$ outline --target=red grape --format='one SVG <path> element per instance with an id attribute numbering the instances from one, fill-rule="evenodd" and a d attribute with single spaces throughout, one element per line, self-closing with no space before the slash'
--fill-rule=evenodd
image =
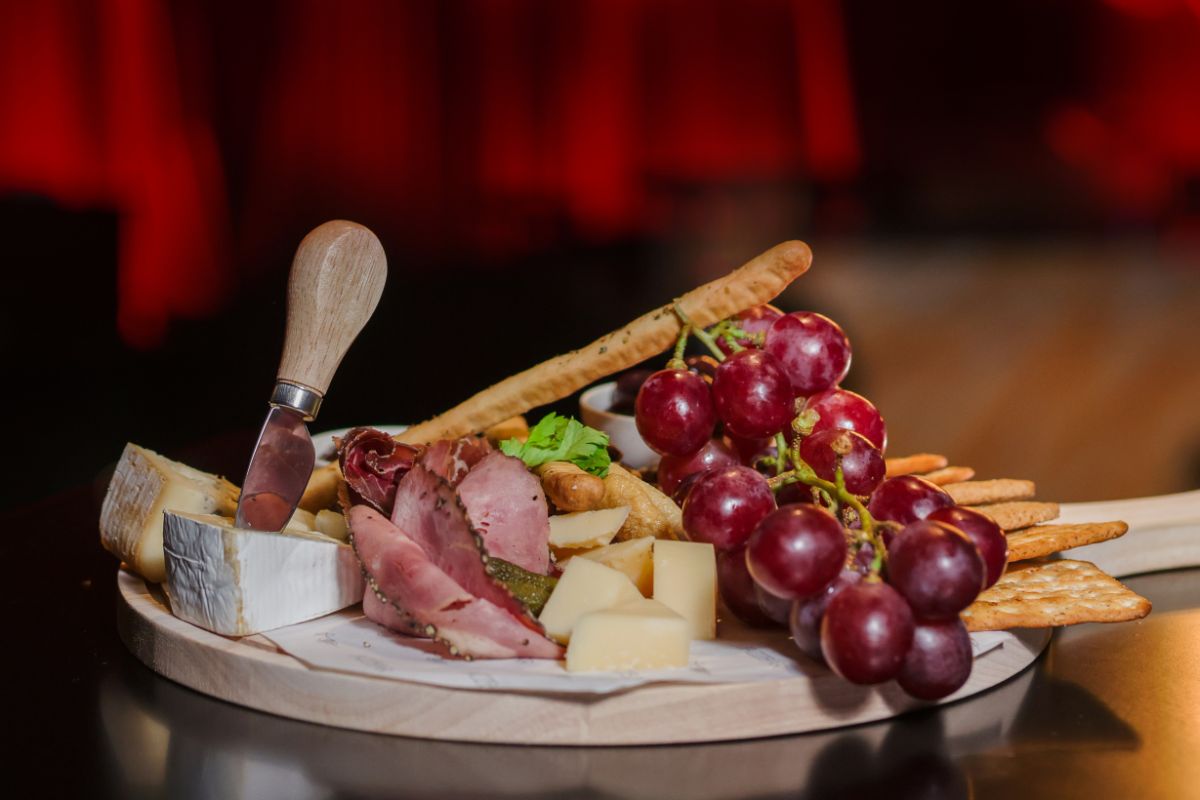
<path id="1" fill-rule="evenodd" d="M 909 694 L 920 699 L 933 700 L 948 696 L 965 684 L 971 673 L 973 656 L 969 635 L 963 622 L 958 617 L 942 621 L 916 622 L 912 643 L 897 678 L 899 685 Z"/>
<path id="2" fill-rule="evenodd" d="M 639 433 L 650 448 L 662 455 L 688 456 L 695 452 L 712 437 L 716 422 L 716 414 L 708 384 L 699 376 L 685 370 L 666 369 L 654 373 L 646 379 L 638 393 L 635 405 L 635 420 Z"/>
<path id="3" fill-rule="evenodd" d="M 727 358 L 718 369 L 712 387 L 713 400 L 718 414 L 728 432 L 743 438 L 758 438 L 772 436 L 783 429 L 794 416 L 793 394 L 789 380 L 773 356 L 757 350 L 743 350 Z"/>
<path id="4" fill-rule="evenodd" d="M 727 551 L 719 551 L 716 556 L 716 566 L 720 596 L 728 609 L 740 620 L 755 627 L 771 627 L 773 622 L 764 612 L 758 603 L 758 589 L 747 569 L 745 562 L 745 546 Z"/>
<path id="5" fill-rule="evenodd" d="M 894 521 L 904 525 L 927 517 L 936 510 L 955 505 L 952 497 L 938 486 L 924 479 L 909 475 L 903 475 L 884 480 L 872 493 L 868 506 L 868 510 L 873 518 Z"/>
<path id="6" fill-rule="evenodd" d="M 840 461 L 847 491 L 859 496 L 869 496 L 884 478 L 885 464 L 882 454 L 866 437 L 852 431 L 837 429 L 828 429 L 813 433 L 801 440 L 800 451 L 802 458 L 820 478 L 831 482 L 835 481 L 836 467 Z"/>
<path id="7" fill-rule="evenodd" d="M 849 340 L 837 324 L 825 316 L 812 312 L 793 312 L 775 319 L 768 330 L 763 349 L 777 358 L 789 377 L 796 394 L 807 396 L 836 386 L 847 374 L 851 360 L 851 348 Z"/>
<path id="8" fill-rule="evenodd" d="M 793 600 L 777 597 L 755 583 L 755 590 L 757 602 L 760 610 L 773 624 L 784 628 L 788 627 L 788 621 Z"/>
<path id="9" fill-rule="evenodd" d="M 664 455 L 660 461 L 658 468 L 657 478 L 659 486 L 663 492 L 669 495 L 673 494 L 683 480 L 690 475 L 714 467 L 737 464 L 738 459 L 731 449 L 720 439 L 711 439 L 690 456 Z"/>
<path id="10" fill-rule="evenodd" d="M 747 543 L 747 564 L 751 575 L 762 588 L 779 597 L 789 599 L 811 596 L 821 591 L 838 575 L 846 561 L 848 546 L 841 524 L 831 513 L 814 505 L 793 504 L 772 512 L 760 522 Z"/>
<path id="11" fill-rule="evenodd" d="M 856 570 L 844 569 L 826 589 L 812 597 L 793 601 L 789 619 L 789 626 L 792 637 L 799 649 L 812 659 L 824 663 L 824 658 L 821 651 L 821 623 L 830 600 L 845 587 L 860 582 L 864 577 L 862 573 Z"/>
<path id="12" fill-rule="evenodd" d="M 855 684 L 875 684 L 897 676 L 912 641 L 914 624 L 911 610 L 901 595 L 888 585 L 875 580 L 868 580 L 842 588 L 829 602 L 821 626 L 821 650 L 827 664 L 841 677 Z"/>
<path id="13" fill-rule="evenodd" d="M 984 562 L 973 542 L 962 532 L 944 523 L 927 520 L 919 520 L 908 525 L 897 534 L 888 550 L 887 567 L 887 580 L 906 599 L 916 617 L 923 620 L 951 619 L 970 604 L 982 589 L 985 575 Z"/>
<path id="14" fill-rule="evenodd" d="M 764 451 L 773 446 L 773 437 L 743 438 L 735 436 L 726 431 L 724 437 L 729 445 L 738 455 L 741 463 L 752 466 L 754 462 Z"/>
<path id="15" fill-rule="evenodd" d="M 758 523 L 775 508 L 773 493 L 765 478 L 750 467 L 736 465 L 706 470 L 693 484 L 684 502 L 682 515 L 684 529 L 691 540 L 712 543 L 719 550 L 732 550 L 745 543 Z"/>
<path id="16" fill-rule="evenodd" d="M 813 495 L 813 489 L 804 483 L 796 482 L 787 484 L 780 488 L 776 493 L 776 502 L 778 506 L 782 507 L 786 505 L 799 503 L 802 504 L 816 504 Z"/>
<path id="17" fill-rule="evenodd" d="M 702 471 L 687 476 L 682 479 L 674 491 L 671 496 L 676 505 L 682 507 L 692 488 L 698 480 L 706 471 Z"/>
<path id="18" fill-rule="evenodd" d="M 882 452 L 886 451 L 887 435 L 885 422 L 874 405 L 859 394 L 839 388 L 833 388 L 812 395 L 805 401 L 804 410 L 817 412 L 820 418 L 813 428 L 813 432 L 835 428 L 854 431 L 864 436 Z"/>
<path id="19" fill-rule="evenodd" d="M 995 584 L 1004 572 L 1008 556 L 1007 538 L 997 523 L 990 517 L 974 510 L 957 506 L 941 508 L 928 515 L 927 519 L 948 524 L 960 530 L 970 538 L 979 551 L 986 565 L 985 589 Z"/>
<path id="20" fill-rule="evenodd" d="M 775 320 L 784 315 L 781 310 L 769 304 L 765 304 L 742 311 L 733 318 L 736 325 L 748 334 L 765 334 Z M 719 348 L 728 355 L 732 354 L 732 350 L 722 337 L 717 340 Z M 744 347 L 757 347 L 750 339 L 740 339 L 738 343 Z"/>

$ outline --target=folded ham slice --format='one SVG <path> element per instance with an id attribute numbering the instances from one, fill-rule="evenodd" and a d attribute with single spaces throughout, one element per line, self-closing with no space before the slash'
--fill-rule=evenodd
<path id="1" fill-rule="evenodd" d="M 430 638 L 428 631 L 416 618 L 381 597 L 368 587 L 363 597 L 363 609 L 366 617 L 377 623 L 397 632 L 416 637 L 425 638 Z"/>
<path id="2" fill-rule="evenodd" d="M 539 633 L 541 629 L 522 603 L 487 572 L 485 564 L 486 553 L 483 537 L 471 525 L 467 511 L 454 488 L 444 479 L 430 471 L 422 464 L 416 464 L 398 484 L 393 507 L 392 522 L 421 547 L 434 563 L 474 597 L 485 600 L 507 611 Z"/>
<path id="3" fill-rule="evenodd" d="M 489 600 L 474 595 L 430 559 L 423 548 L 402 530 L 369 506 L 359 505 L 351 508 L 348 517 L 351 541 L 362 564 L 368 585 L 368 596 L 375 592 L 375 601 L 364 602 L 364 611 L 372 620 L 389 627 L 408 624 L 396 622 L 408 617 L 417 622 L 427 634 L 448 647 L 451 654 L 481 658 L 558 658 L 562 656 L 562 648 L 529 628 L 525 622 Z M 427 475 L 437 478 L 425 470 L 418 468 Z"/>
<path id="4" fill-rule="evenodd" d="M 493 449 L 486 439 L 470 436 L 452 440 L 439 440 L 429 445 L 420 458 L 420 463 L 432 472 L 447 481 L 452 487 L 456 487 L 472 468 L 489 454 Z"/>
<path id="5" fill-rule="evenodd" d="M 531 473 L 520 459 L 493 450 L 473 466 L 458 485 L 457 490 L 472 525 L 482 537 L 488 555 L 505 560 L 531 572 L 547 574 L 550 568 L 548 540 L 549 536 L 548 506 L 539 479 Z"/>

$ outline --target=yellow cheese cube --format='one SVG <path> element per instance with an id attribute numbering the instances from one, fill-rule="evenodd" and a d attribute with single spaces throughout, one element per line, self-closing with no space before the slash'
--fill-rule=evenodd
<path id="1" fill-rule="evenodd" d="M 569 561 L 543 609 L 539 619 L 549 637 L 564 643 L 570 640 L 573 628 L 579 618 L 588 613 L 625 604 L 642 598 L 636 586 L 622 573 L 596 562 L 580 558 L 574 558 Z"/>
<path id="2" fill-rule="evenodd" d="M 653 547 L 653 597 L 685 618 L 691 626 L 691 637 L 697 639 L 715 639 L 717 585 L 715 550 L 712 544 L 658 540 Z"/>
<path id="3" fill-rule="evenodd" d="M 641 537 L 601 547 L 579 554 L 580 557 L 595 561 L 626 574 L 644 596 L 650 597 L 653 590 L 653 561 L 652 550 L 655 539 L 651 537 Z"/>
<path id="4" fill-rule="evenodd" d="M 608 545 L 619 531 L 630 511 L 628 506 L 556 515 L 549 517 L 550 526 L 549 543 L 556 548 L 584 549 Z"/>
<path id="5" fill-rule="evenodd" d="M 619 607 L 587 614 L 578 621 L 566 654 L 566 666 L 569 671 L 636 669 L 650 669 L 687 666 L 690 644 L 688 621 L 655 600 L 641 599 Z"/>

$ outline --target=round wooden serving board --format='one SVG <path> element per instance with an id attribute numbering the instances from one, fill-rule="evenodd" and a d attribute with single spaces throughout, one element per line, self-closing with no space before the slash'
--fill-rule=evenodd
<path id="1" fill-rule="evenodd" d="M 827 729 L 889 718 L 924 704 L 907 696 L 893 682 L 877 687 L 856 687 L 827 672 L 772 682 L 733 684 L 652 684 L 606 696 L 546 694 L 452 689 L 309 668 L 258 635 L 236 640 L 216 635 L 173 617 L 162 592 L 131 573 L 120 572 L 119 635 L 135 656 L 156 672 L 193 689 L 230 702 L 290 718 L 363 731 L 451 741 L 578 746 L 661 744 L 746 739 Z M 1063 517 L 1072 521 L 1127 518 L 1132 531 L 1121 539 L 1072 551 L 1071 557 L 1088 558 L 1117 576 L 1158 569 L 1200 565 L 1200 491 L 1159 498 L 1063 508 Z M 977 658 L 969 682 L 943 703 L 966 698 L 999 685 L 1031 665 L 1050 640 L 1050 630 L 1017 631 L 1016 640 Z"/>
<path id="2" fill-rule="evenodd" d="M 555 695 L 455 689 L 311 669 L 259 636 L 233 639 L 216 635 L 173 617 L 162 593 L 138 577 L 121 571 L 118 578 L 120 592 L 119 635 L 136 657 L 160 674 L 203 693 L 255 709 L 297 719 L 351 729 L 442 740 L 551 745 L 623 745 L 696 742 L 741 739 L 825 729 L 888 718 L 920 705 L 892 684 L 870 688 L 852 686 L 828 672 L 821 677 L 743 684 L 653 684 L 610 695 Z M 949 699 L 962 699 L 1000 684 L 1030 665 L 1049 641 L 1049 631 L 1027 631 L 1012 642 L 977 658 L 969 683 Z"/>

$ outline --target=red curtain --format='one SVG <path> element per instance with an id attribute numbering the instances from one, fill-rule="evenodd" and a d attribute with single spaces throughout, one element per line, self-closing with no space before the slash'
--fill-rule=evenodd
<path id="1" fill-rule="evenodd" d="M 565 234 L 600 241 L 642 232 L 663 221 L 656 187 L 715 180 L 810 177 L 834 182 L 853 178 L 859 170 L 859 145 L 839 0 L 765 0 L 698 3 L 681 0 L 487 0 L 434 3 L 425 0 L 291 1 L 275 5 L 127 0 L 7 2 L 0 32 L 0 192 L 34 192 L 71 206 L 115 207 L 120 217 L 119 330 L 129 344 L 153 347 L 174 317 L 205 315 L 226 297 L 265 254 L 327 216 L 351 216 L 401 232 L 409 246 L 519 253 Z"/>

